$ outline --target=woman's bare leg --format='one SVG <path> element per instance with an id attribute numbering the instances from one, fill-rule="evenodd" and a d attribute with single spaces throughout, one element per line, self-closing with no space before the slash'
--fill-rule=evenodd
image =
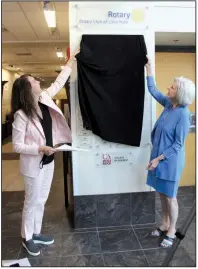
<path id="1" fill-rule="evenodd" d="M 162 211 L 162 224 L 159 228 L 163 231 L 168 231 L 170 224 L 169 210 L 169 206 L 168 203 L 167 198 L 164 194 L 160 193 L 159 192 L 160 196 Z"/>
<path id="2" fill-rule="evenodd" d="M 173 240 L 175 236 L 176 228 L 176 224 L 178 217 L 178 205 L 177 198 L 172 198 L 166 197 L 166 202 L 167 200 L 169 214 L 170 224 L 168 231 L 166 235 L 168 236 L 166 237 L 165 237 L 161 243 L 161 246 L 167 248 L 167 247 L 171 247 L 173 243 Z"/>
<path id="3" fill-rule="evenodd" d="M 169 207 L 168 211 L 169 211 L 170 224 L 167 235 L 168 236 L 173 238 L 175 234 L 176 230 L 176 225 L 178 217 L 178 204 L 176 196 L 175 198 L 171 198 L 167 197 L 166 200 L 167 198 L 168 209 Z"/>

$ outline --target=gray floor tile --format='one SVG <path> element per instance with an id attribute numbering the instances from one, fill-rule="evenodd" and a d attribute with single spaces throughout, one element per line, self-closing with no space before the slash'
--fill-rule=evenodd
<path id="1" fill-rule="evenodd" d="M 52 208 L 54 207 L 53 206 L 51 207 L 50 205 L 50 208 L 46 209 L 44 216 L 42 229 L 42 233 L 53 234 L 60 234 L 62 230 L 62 222 L 64 211 L 65 210 L 57 208 L 56 210 Z"/>
<path id="2" fill-rule="evenodd" d="M 185 237 L 181 242 L 181 246 L 190 254 L 195 254 L 196 252 L 196 236 L 195 238 L 196 232 L 196 225 L 195 223 L 191 223 L 191 224 L 188 229 Z"/>
<path id="3" fill-rule="evenodd" d="M 1 256 L 2 260 L 9 260 L 16 259 L 18 256 L 21 246 L 21 241 L 20 237 L 3 237 L 2 240 L 1 248 L 2 254 Z"/>
<path id="4" fill-rule="evenodd" d="M 102 267 L 104 266 L 103 261 L 103 260 L 100 254 L 95 254 L 97 255 L 84 255 L 72 256 L 61 258 L 60 265 L 62 267 Z"/>
<path id="5" fill-rule="evenodd" d="M 7 217 L 3 217 L 5 218 L 2 218 L 2 224 L 1 228 L 2 232 L 2 237 L 7 236 L 20 237 L 21 231 L 21 216 L 20 218 L 16 220 L 12 220 Z"/>
<path id="6" fill-rule="evenodd" d="M 99 233 L 99 237 L 101 245 L 101 248 L 102 252 L 114 252 L 119 251 L 136 250 L 140 249 L 140 246 L 132 229 L 127 229 L 129 230 L 125 230 L 105 231 L 100 231 Z"/>
<path id="7" fill-rule="evenodd" d="M 56 221 L 50 220 L 45 220 L 43 223 L 42 232 L 45 233 L 50 234 L 61 233 L 62 227 L 62 226 L 60 222 L 58 224 Z"/>
<path id="8" fill-rule="evenodd" d="M 170 250 L 161 248 L 157 248 L 159 249 L 152 249 L 144 250 L 144 252 L 146 256 L 150 266 L 153 267 L 157 267 L 161 266 L 165 258 Z"/>
<path id="9" fill-rule="evenodd" d="M 29 259 L 29 261 L 32 267 L 56 267 L 60 266 L 60 258 L 48 258 L 42 257 L 39 257 L 35 258 Z"/>
<path id="10" fill-rule="evenodd" d="M 196 198 L 196 196 L 194 195 L 181 195 L 183 196 L 178 196 L 178 204 L 180 208 L 184 207 L 191 208 L 193 205 Z"/>
<path id="11" fill-rule="evenodd" d="M 123 229 L 123 230 L 127 229 L 131 229 L 131 225 L 125 225 L 123 226 L 116 226 L 118 227 L 114 226 L 100 227 L 98 227 L 98 231 L 109 231 L 114 230 L 112 231 L 119 230 Z"/>
<path id="12" fill-rule="evenodd" d="M 11 191 L 7 192 L 5 191 L 3 192 L 2 193 L 2 206 L 5 210 L 5 206 L 9 206 L 8 205 L 13 203 L 15 200 L 15 202 L 19 201 L 23 201 L 24 199 L 24 191 L 20 191 L 16 192 L 15 191 Z"/>
<path id="13" fill-rule="evenodd" d="M 156 223 L 151 223 L 153 224 L 145 224 L 133 225 L 131 226 L 135 229 L 139 228 L 138 229 L 152 228 L 154 228 L 156 225 Z"/>
<path id="14" fill-rule="evenodd" d="M 148 264 L 143 252 L 144 251 L 129 251 L 127 252 L 121 252 L 113 253 L 103 254 L 105 265 L 105 266 L 110 267 L 114 266 L 114 267 L 118 266 L 123 267 L 148 267 Z"/>
<path id="15" fill-rule="evenodd" d="M 62 223 L 62 227 L 61 232 L 62 234 L 70 232 L 86 232 L 97 231 L 97 230 L 96 226 L 95 228 L 76 228 L 78 229 L 73 228 L 70 222 L 66 216 L 64 217 L 63 218 Z"/>
<path id="16" fill-rule="evenodd" d="M 6 206 L 4 206 L 2 210 L 3 218 L 9 218 L 11 213 L 19 212 L 22 213 L 23 207 L 23 202 L 21 201 L 17 201 L 13 200 L 11 203 L 11 201 L 6 204 Z"/>
<path id="17" fill-rule="evenodd" d="M 195 261 L 193 261 L 193 260 L 188 252 L 181 246 L 180 246 L 175 253 L 175 254 L 171 262 L 170 261 L 170 266 L 175 267 L 194 267 L 195 265 Z"/>
<path id="18" fill-rule="evenodd" d="M 156 249 L 144 250 L 144 252 L 151 267 L 160 267 L 164 261 L 171 249 L 167 249 L 159 248 L 160 249 Z M 194 266 L 194 263 L 192 259 L 185 249 L 182 247 L 178 247 L 178 248 L 169 265 L 169 266 L 176 267 L 185 267 Z"/>
<path id="19" fill-rule="evenodd" d="M 189 254 L 189 255 L 196 267 L 196 254 L 190 253 Z"/>
<path id="20" fill-rule="evenodd" d="M 58 234 L 54 235 L 53 234 L 54 242 L 52 245 L 46 246 L 42 246 L 41 253 L 42 256 L 47 257 L 60 257 L 61 255 L 62 243 L 62 239 L 61 235 L 56 235 Z"/>
<path id="21" fill-rule="evenodd" d="M 2 195 L 3 196 L 5 201 L 7 201 L 6 205 L 9 206 L 13 206 L 13 203 L 18 202 L 19 202 L 23 203 L 24 199 L 24 191 L 10 191 L 8 192 L 3 192 Z"/>
<path id="22" fill-rule="evenodd" d="M 195 196 L 196 190 L 196 186 L 185 186 L 183 187 L 179 187 L 178 192 L 178 196 L 183 195 L 194 194 Z"/>
<path id="23" fill-rule="evenodd" d="M 61 247 L 61 256 L 77 255 L 82 254 L 93 254 L 100 253 L 100 247 L 97 232 L 86 232 L 84 233 L 80 232 L 78 233 L 74 233 L 62 234 L 61 236 L 62 240 Z"/>
<path id="24" fill-rule="evenodd" d="M 96 232 L 97 230 L 96 226 L 95 228 L 83 228 L 79 229 L 81 228 L 77 229 L 73 229 L 73 232 L 78 232 L 76 233 L 83 232 L 81 233 L 88 232 Z"/>

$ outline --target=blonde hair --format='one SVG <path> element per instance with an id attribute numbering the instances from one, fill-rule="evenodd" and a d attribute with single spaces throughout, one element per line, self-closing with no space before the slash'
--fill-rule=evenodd
<path id="1" fill-rule="evenodd" d="M 175 84 L 176 82 L 177 90 L 177 95 L 176 97 L 179 104 L 180 105 L 188 105 L 192 104 L 195 98 L 195 85 L 193 81 L 184 77 L 176 77 L 174 80 Z"/>

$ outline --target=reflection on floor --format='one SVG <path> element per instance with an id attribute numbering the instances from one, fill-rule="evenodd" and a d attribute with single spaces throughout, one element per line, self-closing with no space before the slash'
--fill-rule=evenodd
<path id="1" fill-rule="evenodd" d="M 92 267 L 115 266 L 131 267 L 150 266 L 160 266 L 169 250 L 159 248 L 159 239 L 151 237 L 150 234 L 153 228 L 149 225 L 115 227 L 111 227 L 92 229 L 83 229 L 73 230 L 67 218 L 64 206 L 63 173 L 62 170 L 62 156 L 60 152 L 56 159 L 56 166 L 53 184 L 46 207 L 43 225 L 43 232 L 54 236 L 56 242 L 52 245 L 41 249 L 41 254 L 38 258 L 33 258 L 27 255 L 21 245 L 20 232 L 21 216 L 21 212 L 23 204 L 24 194 L 22 183 L 22 178 L 18 172 L 18 160 L 3 160 L 3 177 L 2 212 L 2 259 L 12 259 L 28 257 L 32 266 L 70 266 L 88 266 Z M 171 263 L 171 266 L 195 266 L 195 218 L 189 229 L 185 238 L 178 249 Z M 195 187 L 184 187 L 179 189 L 178 197 L 180 208 L 178 227 L 180 227 L 188 214 L 195 198 Z M 158 224 L 161 220 L 161 210 L 159 198 L 160 197 L 156 196 L 156 221 Z"/>

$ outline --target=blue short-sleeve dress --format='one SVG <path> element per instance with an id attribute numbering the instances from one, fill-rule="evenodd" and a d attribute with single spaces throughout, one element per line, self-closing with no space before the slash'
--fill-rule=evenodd
<path id="1" fill-rule="evenodd" d="M 147 185 L 151 186 L 158 192 L 162 193 L 171 198 L 176 197 L 180 179 L 185 163 L 185 140 L 190 128 L 190 113 L 187 106 L 179 106 L 174 109 L 171 102 L 167 97 L 157 90 L 153 77 L 149 76 L 147 80 L 148 89 L 151 94 L 164 108 L 163 112 L 158 119 L 155 125 L 151 134 L 152 149 L 151 154 L 150 161 L 162 154 L 165 156 L 165 159 L 159 162 L 157 168 L 151 171 L 148 171 L 147 181 Z"/>

